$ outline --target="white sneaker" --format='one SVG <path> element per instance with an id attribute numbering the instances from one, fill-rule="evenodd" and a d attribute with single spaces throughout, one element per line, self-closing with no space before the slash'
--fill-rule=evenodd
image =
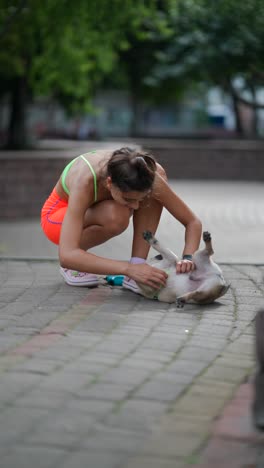
<path id="1" fill-rule="evenodd" d="M 60 267 L 60 272 L 64 279 L 67 284 L 73 286 L 86 286 L 91 287 L 98 286 L 99 282 L 98 277 L 94 274 L 87 273 L 81 272 L 76 271 Z"/>
<path id="2" fill-rule="evenodd" d="M 130 290 L 135 293 L 137 294 L 141 294 L 141 292 L 138 286 L 134 280 L 126 276 L 125 276 L 122 284 L 123 288 Z"/>

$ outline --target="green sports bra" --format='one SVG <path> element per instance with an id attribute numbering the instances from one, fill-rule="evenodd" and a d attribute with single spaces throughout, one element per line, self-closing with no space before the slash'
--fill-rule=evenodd
<path id="1" fill-rule="evenodd" d="M 85 157 L 86 154 L 93 153 L 95 153 L 95 151 L 89 151 L 91 152 L 87 153 L 84 155 L 81 155 L 72 160 L 64 169 L 62 174 L 61 179 L 62 186 L 66 194 L 69 195 L 69 193 L 70 193 L 65 181 L 67 175 L 69 170 L 73 164 L 78 158 L 82 158 L 86 163 L 88 165 L 93 176 L 94 182 L 94 202 L 98 201 L 97 200 L 97 181 L 96 174 L 92 166 L 88 160 Z"/>

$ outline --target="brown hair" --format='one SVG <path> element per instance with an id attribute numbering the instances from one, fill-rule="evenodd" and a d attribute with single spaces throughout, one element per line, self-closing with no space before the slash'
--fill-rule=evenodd
<path id="1" fill-rule="evenodd" d="M 156 169 L 156 163 L 154 157 L 146 152 L 125 147 L 114 151 L 107 165 L 107 176 L 111 177 L 112 182 L 117 188 L 123 192 L 136 191 L 145 191 L 151 189 L 154 181 Z"/>

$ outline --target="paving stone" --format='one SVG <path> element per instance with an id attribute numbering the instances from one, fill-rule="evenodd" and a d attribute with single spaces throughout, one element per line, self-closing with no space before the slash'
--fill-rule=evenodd
<path id="1" fill-rule="evenodd" d="M 37 351 L 37 355 L 38 359 L 59 361 L 60 362 L 66 362 L 64 363 L 71 361 L 75 358 L 80 356 L 81 352 L 81 350 L 74 347 L 66 346 L 62 346 L 58 345 L 60 346 L 55 346 L 45 347 L 44 348 Z M 57 342 L 60 338 L 60 336 L 59 335 Z"/>
<path id="2" fill-rule="evenodd" d="M 33 432 L 28 434 L 24 439 L 25 444 L 51 446 L 68 448 L 80 445 L 80 439 L 88 436 L 89 431 L 93 428 L 96 419 L 94 415 L 89 415 L 71 408 L 63 408 L 52 413 L 43 418 Z"/>
<path id="3" fill-rule="evenodd" d="M 174 411 L 189 414 L 198 414 L 196 415 L 206 414 L 210 417 L 215 416 L 220 412 L 224 405 L 225 400 L 216 395 L 205 395 L 207 394 L 200 395 L 198 394 L 194 396 L 193 394 L 187 393 L 175 403 L 174 407 Z"/>
<path id="4" fill-rule="evenodd" d="M 124 460 L 128 457 L 125 455 L 120 453 L 102 452 L 96 452 L 79 450 L 74 453 L 69 453 L 67 457 L 61 465 L 57 465 L 57 468 L 93 468 L 118 468 L 119 466 L 123 466 Z"/>
<path id="5" fill-rule="evenodd" d="M 35 357 L 35 358 L 26 359 L 21 362 L 20 362 L 15 365 L 13 365 L 12 370 L 15 372 L 26 372 L 39 374 L 43 375 L 47 375 L 52 373 L 54 371 L 60 369 L 60 363 L 58 363 L 58 361 L 39 359 Z"/>
<path id="6" fill-rule="evenodd" d="M 74 412 L 76 410 L 85 414 L 90 414 L 100 418 L 109 414 L 115 411 L 116 403 L 112 401 L 105 401 L 101 399 L 100 400 L 90 399 L 86 399 L 84 394 L 84 398 L 76 397 L 68 398 L 65 400 L 65 404 L 70 411 L 71 408 Z"/>
<path id="7" fill-rule="evenodd" d="M 6 372 L 1 375 L 0 396 L 1 401 L 11 402 L 16 397 L 32 389 L 41 382 L 43 377 L 39 375 L 28 374 L 24 375 L 18 372 Z"/>
<path id="8" fill-rule="evenodd" d="M 167 351 L 172 353 L 176 353 L 183 345 L 186 340 L 186 335 L 185 335 L 180 338 L 176 336 L 175 336 L 173 340 L 168 340 L 157 338 L 151 337 L 144 341 L 144 347 L 142 347 L 142 350 L 153 349 L 156 355 L 158 350 L 159 351 Z"/>
<path id="9" fill-rule="evenodd" d="M 142 451 L 143 455 L 148 455 L 171 458 L 178 457 L 186 457 L 200 447 L 206 438 L 206 436 L 204 433 L 196 434 L 189 434 L 188 437 L 184 434 L 177 434 L 177 438 L 174 433 L 169 432 L 165 432 L 155 436 L 145 445 Z"/>
<path id="10" fill-rule="evenodd" d="M 3 317 L 5 313 L 7 318 L 8 316 L 12 322 L 13 319 L 14 320 L 18 320 L 18 317 L 26 314 L 31 311 L 33 307 L 32 306 L 30 302 L 22 302 L 18 301 L 16 302 L 12 302 L 7 304 L 2 308 L 1 309 L 1 317 Z"/>
<path id="11" fill-rule="evenodd" d="M 125 453 L 129 454 L 133 454 L 138 453 L 144 442 L 144 438 L 142 433 L 138 433 L 134 431 L 120 430 L 104 428 L 99 428 L 91 434 L 80 442 L 81 446 L 87 448 L 92 451 L 99 450 L 97 451 L 105 452 L 105 451 Z"/>
<path id="12" fill-rule="evenodd" d="M 182 417 L 178 417 L 178 421 L 175 420 L 175 418 L 165 417 L 160 421 L 160 433 L 173 433 L 176 439 L 179 435 L 181 436 L 185 434 L 187 438 L 191 434 L 196 434 L 200 435 L 202 434 L 206 434 L 210 432 L 211 425 L 211 421 L 208 419 L 206 420 L 190 418 L 189 419 Z"/>
<path id="13" fill-rule="evenodd" d="M 105 382 L 99 382 L 89 386 L 90 387 L 80 389 L 75 391 L 75 395 L 81 398 L 91 399 L 95 400 L 114 401 L 122 401 L 126 399 L 128 395 L 132 390 L 135 384 L 126 384 L 128 383 L 122 384 L 117 384 Z"/>
<path id="14" fill-rule="evenodd" d="M 89 385 L 94 379 L 94 375 L 89 375 L 85 373 L 70 373 L 63 371 L 65 370 L 60 370 L 52 375 L 48 375 L 43 378 L 39 388 L 49 390 L 57 390 L 55 391 L 65 390 L 69 392 L 73 392 L 77 391 L 82 388 Z"/>
<path id="15" fill-rule="evenodd" d="M 108 415 L 104 421 L 104 426 L 110 429 L 113 428 L 121 430 L 119 431 L 126 430 L 135 431 L 138 433 L 147 434 L 151 434 L 156 427 L 157 421 L 155 417 L 146 417 L 146 413 L 138 413 L 134 411 L 130 411 L 122 409 L 120 413 Z"/>
<path id="16" fill-rule="evenodd" d="M 61 408 L 66 400 L 67 402 L 70 397 L 69 392 L 65 391 L 57 390 L 52 391 L 45 388 L 38 388 L 38 387 L 14 399 L 13 404 L 14 407 L 31 408 L 49 409 L 51 410 Z"/>
<path id="17" fill-rule="evenodd" d="M 159 349 L 150 349 L 146 347 L 145 348 L 145 343 L 129 357 L 133 358 L 131 359 L 146 361 L 153 361 L 158 362 L 161 364 L 170 362 L 174 355 L 174 351 L 163 350 Z"/>
<path id="18" fill-rule="evenodd" d="M 135 396 L 138 398 L 144 398 L 147 400 L 167 401 L 167 402 L 174 401 L 183 391 L 185 387 L 185 384 L 180 382 L 176 384 L 166 380 L 156 379 L 150 381 L 143 385 L 140 389 L 136 391 Z"/>
<path id="19" fill-rule="evenodd" d="M 208 378 L 213 379 L 216 381 L 221 380 L 219 381 L 236 382 L 241 382 L 243 378 L 247 375 L 246 371 L 244 368 L 232 367 L 227 367 L 223 365 L 218 365 L 217 363 L 210 367 L 204 374 L 204 376 Z"/>
<path id="20" fill-rule="evenodd" d="M 14 446 L 11 450 L 1 457 L 1 465 L 5 468 L 27 468 L 31 467 L 46 468 L 51 468 L 57 466 L 60 461 L 65 457 L 65 451 L 58 448 L 36 447 Z"/>
<path id="21" fill-rule="evenodd" d="M 221 398 L 221 399 L 225 398 L 226 399 L 232 396 L 234 389 L 234 384 L 226 382 L 220 382 L 212 380 L 206 380 L 206 376 L 202 376 L 198 379 L 196 381 L 188 391 L 188 395 L 193 395 L 195 399 L 195 397 L 199 395 L 207 395 L 208 397 L 212 396 Z"/>
<path id="22" fill-rule="evenodd" d="M 0 413 L 0 421 L 1 427 L 5 429 L 0 431 L 0 446 L 5 448 L 10 446 L 14 449 L 15 444 L 24 439 L 27 434 L 35 429 L 35 427 L 42 419 L 47 413 L 47 409 L 36 408 L 32 408 L 29 410 L 28 408 L 12 407 L 7 407 Z"/>
<path id="23" fill-rule="evenodd" d="M 189 345 L 191 346 L 186 346 L 181 352 L 181 359 L 185 360 L 202 361 L 209 364 L 211 362 L 218 356 L 220 350 L 216 349 L 206 348 L 206 343 L 205 341 L 204 347 Z"/>
<path id="24" fill-rule="evenodd" d="M 238 368 L 248 369 L 252 368 L 255 364 L 255 360 L 253 356 L 244 357 L 241 361 L 241 357 L 237 355 L 223 354 L 222 356 L 217 359 L 217 364 L 225 367 Z"/>
<path id="25" fill-rule="evenodd" d="M 255 467 L 257 449 L 249 444 L 244 442 L 238 441 L 218 439 L 214 439 L 213 441 L 209 443 L 204 455 L 200 457 L 200 463 L 197 464 L 197 468 L 210 468 L 214 467 L 216 468 L 229 467 L 227 468 Z"/>
<path id="26" fill-rule="evenodd" d="M 164 361 L 162 362 L 155 360 L 155 358 L 151 359 L 147 359 L 143 358 L 140 356 L 134 357 L 134 355 L 132 355 L 124 359 L 124 363 L 129 367 L 143 368 L 148 370 L 152 370 L 154 372 L 159 370 L 164 367 L 165 364 Z"/>
<path id="27" fill-rule="evenodd" d="M 117 384 L 120 383 L 130 383 L 136 386 L 142 383 L 151 373 L 148 369 L 128 367 L 124 364 L 119 366 L 105 372 L 101 379 L 102 382 L 109 382 Z"/>
<path id="28" fill-rule="evenodd" d="M 2 332 L 1 334 L 0 332 L 0 354 L 3 354 L 14 348 L 26 339 L 22 337 L 24 336 L 18 336 L 20 335 L 13 336 L 9 334 L 7 336 L 3 336 Z"/>
<path id="29" fill-rule="evenodd" d="M 105 351 L 100 352 L 96 350 L 98 349 L 92 349 L 94 350 L 87 352 L 89 353 L 82 353 L 82 354 L 78 359 L 79 362 L 82 362 L 88 365 L 92 364 L 110 366 L 118 365 L 118 364 L 122 358 L 119 353 L 113 352 L 114 351 L 108 352 L 103 352 Z"/>
<path id="30" fill-rule="evenodd" d="M 135 347 L 137 342 L 133 343 L 126 342 L 124 339 L 123 341 L 119 340 L 120 341 L 108 340 L 106 338 L 105 342 L 101 343 L 95 347 L 97 352 L 110 353 L 112 352 L 120 355 L 130 353 L 134 350 Z"/>
<path id="31" fill-rule="evenodd" d="M 25 359 L 24 356 L 13 355 L 7 354 L 8 355 L 4 355 L 0 356 L 0 372 L 2 372 L 15 368 L 15 366 L 20 364 L 24 362 Z M 1 380 L 1 376 L 0 378 Z"/>
<path id="32" fill-rule="evenodd" d="M 191 344 L 192 346 L 204 348 L 206 346 L 207 349 L 212 349 L 214 350 L 219 349 L 219 350 L 223 349 L 226 344 L 227 341 L 225 337 L 215 337 L 209 338 L 211 337 L 206 337 L 199 335 L 194 336 L 196 337 L 192 337 Z"/>
<path id="33" fill-rule="evenodd" d="M 169 459 L 160 457 L 156 457 L 156 458 L 149 456 L 140 456 L 133 458 L 127 462 L 129 463 L 123 466 L 126 468 L 179 468 L 183 468 L 183 463 L 184 463 L 182 459 L 176 459 L 176 457 L 172 458 L 174 459 Z"/>
<path id="34" fill-rule="evenodd" d="M 192 359 L 186 360 L 188 359 L 184 359 L 180 358 L 181 359 L 177 358 L 169 364 L 166 368 L 169 373 L 179 375 L 177 374 L 189 375 L 193 376 L 197 375 L 206 367 L 206 363 L 202 361 L 193 361 Z"/>
<path id="35" fill-rule="evenodd" d="M 146 416 L 150 415 L 154 417 L 159 416 L 160 416 L 167 411 L 168 406 L 167 404 L 163 402 L 151 401 L 147 401 L 143 399 L 138 399 L 135 395 L 128 400 L 126 400 L 123 404 L 121 408 L 123 408 L 129 411 L 134 411 L 142 414 L 146 414 Z"/>

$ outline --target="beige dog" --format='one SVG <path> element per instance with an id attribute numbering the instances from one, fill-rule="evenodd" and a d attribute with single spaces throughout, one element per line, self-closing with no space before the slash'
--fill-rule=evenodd
<path id="1" fill-rule="evenodd" d="M 178 274 L 176 272 L 176 264 L 179 260 L 177 256 L 171 251 L 160 244 L 150 231 L 145 231 L 143 234 L 144 239 L 157 251 L 161 254 L 147 262 L 151 265 L 166 271 L 168 275 L 166 286 L 158 291 L 142 284 L 138 284 L 142 295 L 148 298 L 170 303 L 176 303 L 178 307 L 183 307 L 184 303 L 188 302 L 202 304 L 206 304 L 211 303 L 226 293 L 229 288 L 218 265 L 210 259 L 213 253 L 210 233 L 206 232 L 203 233 L 203 239 L 205 243 L 205 249 L 194 252 L 193 259 L 196 266 L 195 270 L 191 272 Z"/>

